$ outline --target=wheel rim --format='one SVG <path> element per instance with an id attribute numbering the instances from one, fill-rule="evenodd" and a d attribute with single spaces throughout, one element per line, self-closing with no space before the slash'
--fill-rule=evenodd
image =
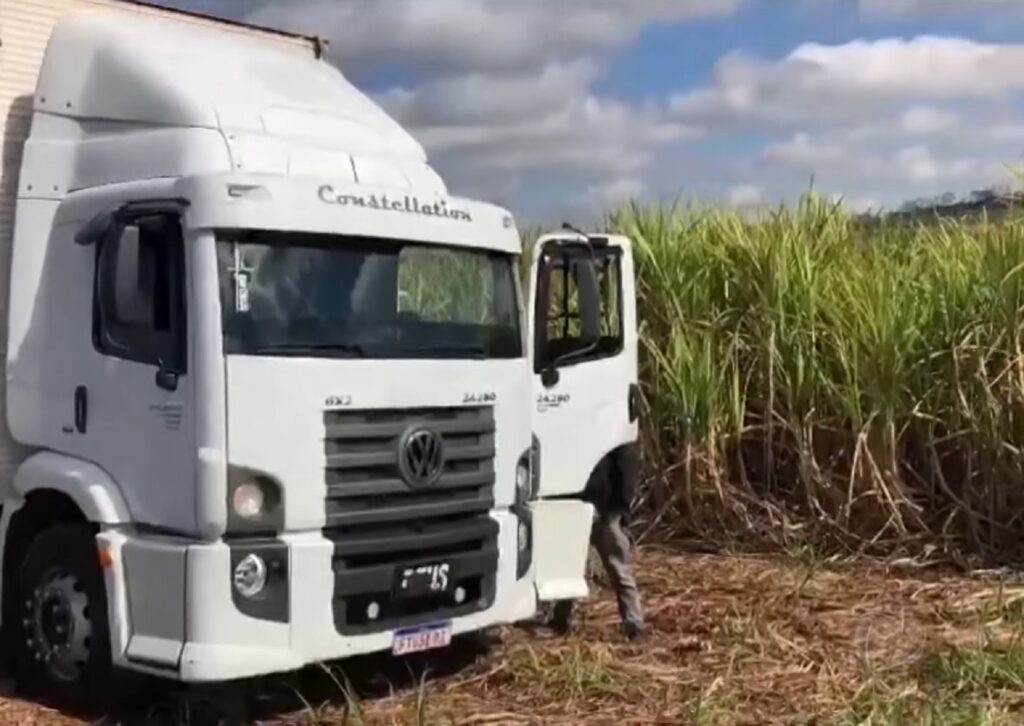
<path id="1" fill-rule="evenodd" d="M 85 669 L 90 656 L 91 623 L 88 616 L 88 598 L 84 589 L 75 577 L 65 573 L 54 573 L 43 582 L 26 601 L 25 634 L 25 645 L 32 657 L 43 665 L 52 678 L 67 682 L 77 680 Z"/>

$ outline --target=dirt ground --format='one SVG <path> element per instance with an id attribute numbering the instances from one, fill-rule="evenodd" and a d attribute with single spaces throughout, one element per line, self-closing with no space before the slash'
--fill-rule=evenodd
<path id="1" fill-rule="evenodd" d="M 502 630 L 424 659 L 369 658 L 252 685 L 246 700 L 253 722 L 272 724 L 662 724 L 979 724 L 1024 722 L 1024 644 L 1017 643 L 1024 621 L 1024 580 L 1015 574 L 988 572 L 966 578 L 938 568 L 831 562 L 805 554 L 787 558 L 732 557 L 648 548 L 640 554 L 638 571 L 647 599 L 650 633 L 642 643 L 627 644 L 617 635 L 615 605 L 600 581 L 584 609 L 578 634 L 561 640 L 527 626 Z M 143 723 L 198 723 L 196 702 L 163 691 L 152 704 L 109 717 L 73 717 L 10 697 L 0 699 L 0 722 L 22 724 Z"/>

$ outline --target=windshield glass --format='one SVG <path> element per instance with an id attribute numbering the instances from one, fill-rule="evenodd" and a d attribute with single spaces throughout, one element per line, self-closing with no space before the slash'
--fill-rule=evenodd
<path id="1" fill-rule="evenodd" d="M 483 250 L 420 244 L 397 240 L 276 233 L 250 233 L 218 236 L 217 247 L 225 352 L 231 354 L 387 358 L 517 358 L 523 355 L 519 318 L 515 257 Z"/>

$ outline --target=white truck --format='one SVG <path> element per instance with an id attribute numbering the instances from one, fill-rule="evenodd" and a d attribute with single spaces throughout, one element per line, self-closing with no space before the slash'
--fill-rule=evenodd
<path id="1" fill-rule="evenodd" d="M 529 281 L 520 286 L 521 241 L 511 214 L 490 204 L 451 196 L 418 143 L 324 59 L 315 40 L 121 0 L 1 0 L 0 5 L 0 249 L 6 373 L 0 463 L 0 551 L 4 648 L 16 661 L 19 678 L 67 698 L 95 692 L 118 667 L 193 683 L 239 679 L 384 649 L 400 654 L 446 645 L 454 635 L 532 617 L 541 602 L 587 595 L 584 568 L 593 509 L 579 496 L 598 462 L 637 439 L 637 342 L 632 259 L 628 239 L 559 232 L 538 241 Z"/>

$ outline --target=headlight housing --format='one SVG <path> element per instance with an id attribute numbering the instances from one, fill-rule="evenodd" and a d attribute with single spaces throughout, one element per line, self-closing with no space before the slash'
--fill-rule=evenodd
<path id="1" fill-rule="evenodd" d="M 284 524 L 284 506 L 281 487 L 275 480 L 263 474 L 239 467 L 229 467 L 227 499 L 227 533 L 232 534 L 272 534 L 282 531 Z"/>
<path id="2" fill-rule="evenodd" d="M 517 504 L 524 504 L 529 502 L 532 498 L 532 493 L 531 472 L 529 458 L 525 455 L 518 463 L 516 471 L 516 490 L 515 495 Z"/>
<path id="3" fill-rule="evenodd" d="M 533 548 L 532 516 L 530 505 L 539 496 L 540 482 L 540 441 L 534 434 L 530 447 L 521 457 L 517 465 L 515 487 L 515 503 L 512 509 L 516 517 L 517 579 L 523 578 L 532 566 Z"/>
<path id="4" fill-rule="evenodd" d="M 239 611 L 247 616 L 262 620 L 281 623 L 289 622 L 290 605 L 289 551 L 286 543 L 270 538 L 233 538 L 226 541 L 230 551 L 230 569 L 225 575 L 230 577 L 232 600 Z"/>
<path id="5" fill-rule="evenodd" d="M 537 498 L 540 486 L 540 443 L 535 434 L 532 438 L 531 448 L 524 452 L 517 465 L 516 474 L 516 505 L 521 506 L 525 505 Z"/>

